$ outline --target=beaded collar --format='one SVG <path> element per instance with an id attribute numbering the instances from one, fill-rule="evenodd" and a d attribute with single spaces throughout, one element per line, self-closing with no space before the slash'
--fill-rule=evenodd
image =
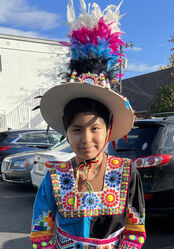
<path id="1" fill-rule="evenodd" d="M 73 201 L 75 186 L 75 182 L 73 168 L 71 161 L 63 162 L 49 162 L 49 170 L 53 187 L 55 199 L 57 204 L 58 210 L 63 217 L 84 217 L 89 216 L 110 215 L 114 215 L 123 213 L 125 208 L 127 196 L 129 178 L 130 166 L 130 160 L 128 159 L 109 156 L 108 157 L 105 174 L 103 190 L 98 192 L 77 192 L 77 203 L 75 211 L 73 208 Z"/>

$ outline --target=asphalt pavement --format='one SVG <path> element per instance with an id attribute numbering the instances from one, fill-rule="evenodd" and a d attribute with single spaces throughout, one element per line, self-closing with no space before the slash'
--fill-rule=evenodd
<path id="1" fill-rule="evenodd" d="M 32 248 L 29 237 L 31 224 L 32 212 L 33 204 L 36 193 L 36 190 L 33 189 L 32 186 L 24 185 L 19 185 L 3 182 L 1 178 L 0 183 L 0 222 L 0 249 L 30 249 Z"/>

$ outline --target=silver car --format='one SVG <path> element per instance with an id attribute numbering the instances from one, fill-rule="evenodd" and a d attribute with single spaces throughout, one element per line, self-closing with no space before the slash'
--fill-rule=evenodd
<path id="1" fill-rule="evenodd" d="M 34 153 L 33 151 L 31 152 L 24 152 L 15 154 L 5 157 L 3 161 L 2 162 L 2 168 L 1 166 L 2 173 L 2 177 L 4 181 L 15 183 L 27 183 L 31 184 L 31 170 L 33 166 L 34 157 Z"/>
<path id="2" fill-rule="evenodd" d="M 31 175 L 32 183 L 34 187 L 39 188 L 40 185 L 47 171 L 45 164 L 46 161 L 65 161 L 69 160 L 75 156 L 75 155 L 74 151 L 73 153 L 67 141 L 65 139 L 63 142 L 58 144 L 54 146 L 50 149 L 45 151 L 40 151 L 35 152 L 34 163 L 33 167 L 31 171 Z"/>

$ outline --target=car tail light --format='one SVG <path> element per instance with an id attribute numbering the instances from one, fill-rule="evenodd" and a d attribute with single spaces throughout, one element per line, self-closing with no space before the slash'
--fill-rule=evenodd
<path id="1" fill-rule="evenodd" d="M 24 165 L 24 167 L 27 167 L 29 163 L 27 160 Z"/>
<path id="2" fill-rule="evenodd" d="M 133 165 L 137 168 L 147 168 L 161 166 L 166 164 L 171 160 L 172 156 L 173 155 L 165 154 L 160 154 L 158 155 L 153 155 L 137 158 L 133 160 Z"/>
<path id="3" fill-rule="evenodd" d="M 0 151 L 5 151 L 11 148 L 13 146 L 0 146 Z"/>
<path id="4" fill-rule="evenodd" d="M 147 200 L 152 198 L 154 196 L 151 194 L 144 194 L 144 199 Z"/>

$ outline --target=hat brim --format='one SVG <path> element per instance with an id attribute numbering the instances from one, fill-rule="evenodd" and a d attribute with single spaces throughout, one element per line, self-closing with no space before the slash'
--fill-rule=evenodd
<path id="1" fill-rule="evenodd" d="M 128 103 L 127 100 L 115 92 L 109 89 L 100 87 L 95 85 L 91 85 L 86 83 L 66 83 L 54 87 L 47 91 L 42 97 L 40 105 L 41 113 L 44 119 L 48 124 L 53 129 L 61 134 L 65 134 L 62 117 L 64 109 L 67 103 L 73 99 L 78 98 L 90 98 L 98 101 L 105 105 L 113 114 L 113 120 L 112 133 L 110 139 L 112 141 L 120 138 L 127 134 L 133 126 L 134 116 L 133 111 L 131 107 Z"/>

